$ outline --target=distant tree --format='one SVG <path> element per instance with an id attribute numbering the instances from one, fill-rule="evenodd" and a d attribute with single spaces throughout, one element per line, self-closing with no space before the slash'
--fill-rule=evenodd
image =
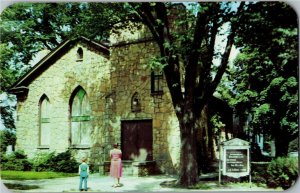
<path id="1" fill-rule="evenodd" d="M 275 140 L 276 152 L 276 156 L 286 156 L 288 152 L 288 148 L 289 142 L 299 136 L 298 123 L 299 116 L 298 109 L 299 86 L 298 81 L 298 29 L 297 16 L 293 9 L 287 4 L 282 2 L 260 2 L 249 4 L 246 11 L 242 13 L 240 22 L 242 23 L 237 31 L 237 38 L 235 44 L 239 47 L 241 52 L 235 61 L 231 76 L 231 92 L 223 92 L 223 96 L 227 97 L 240 116 L 246 113 L 252 115 L 252 120 L 250 125 L 254 134 L 263 132 L 266 136 Z"/>
<path id="2" fill-rule="evenodd" d="M 1 33 L 0 46 L 0 62 L 1 70 L 0 74 L 1 88 L 2 92 L 12 85 L 20 75 L 24 74 L 30 67 L 30 62 L 36 53 L 44 49 L 52 50 L 61 42 L 67 38 L 72 39 L 80 36 L 84 36 L 91 39 L 101 41 L 107 40 L 110 29 L 117 23 L 127 18 L 130 18 L 130 14 L 126 14 L 122 4 L 114 3 L 17 3 L 7 8 L 1 13 L 0 28 Z"/>
<path id="3" fill-rule="evenodd" d="M 1 154 L 1 153 L 5 153 L 8 146 L 11 145 L 15 145 L 16 141 L 16 137 L 15 133 L 11 131 L 6 129 L 7 130 L 0 130 L 0 156 Z"/>
<path id="4" fill-rule="evenodd" d="M 14 112 L 16 107 L 15 104 L 15 97 L 12 95 L 8 95 L 5 93 L 1 93 L 0 96 L 1 100 L 0 105 L 0 109 L 1 113 L 0 118 L 1 118 L 0 122 L 1 126 L 0 135 L 0 152 L 5 152 L 8 145 L 15 145 L 16 139 L 15 130 L 16 132 L 15 121 Z"/>

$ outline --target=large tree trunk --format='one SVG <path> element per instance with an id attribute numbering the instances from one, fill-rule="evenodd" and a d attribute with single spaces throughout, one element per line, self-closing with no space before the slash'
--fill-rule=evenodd
<path id="1" fill-rule="evenodd" d="M 202 172 L 206 173 L 211 171 L 213 170 L 212 166 L 213 162 L 215 159 L 214 144 L 213 139 L 214 141 L 214 135 L 211 127 L 209 123 L 209 120 L 208 105 L 205 105 L 201 113 L 201 115 L 197 120 L 197 136 L 198 152 L 197 159 L 198 157 L 199 174 Z"/>
<path id="2" fill-rule="evenodd" d="M 197 139 L 195 123 L 195 119 L 183 119 L 179 119 L 180 124 L 181 136 L 181 147 L 180 162 L 180 166 L 178 184 L 182 186 L 189 187 L 187 186 L 193 185 L 197 183 L 199 179 L 198 173 L 197 152 Z M 193 116 L 193 113 L 189 115 Z"/>
<path id="3" fill-rule="evenodd" d="M 207 166 L 207 161 L 209 157 L 208 137 L 208 121 L 207 106 L 205 106 L 201 112 L 201 115 L 197 121 L 197 137 L 198 153 L 197 157 L 199 169 L 199 173 L 201 173 L 201 171 L 204 171 Z"/>
<path id="4" fill-rule="evenodd" d="M 180 154 L 180 160 L 179 177 L 178 182 L 177 180 L 178 185 L 187 187 L 196 184 L 199 180 L 198 170 L 197 155 L 197 128 L 196 119 L 193 109 L 192 103 L 188 100 L 186 100 L 180 111 L 177 114 L 179 122 L 180 130 L 181 147 Z"/>

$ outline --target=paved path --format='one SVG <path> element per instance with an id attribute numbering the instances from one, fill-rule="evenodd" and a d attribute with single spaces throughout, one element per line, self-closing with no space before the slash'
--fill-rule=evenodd
<path id="1" fill-rule="evenodd" d="M 106 176 L 101 176 L 98 174 L 91 174 L 88 180 L 88 192 L 162 192 L 160 191 L 169 192 L 180 192 L 199 191 L 201 190 L 182 189 L 178 189 L 162 187 L 160 185 L 162 182 L 175 180 L 175 177 L 171 176 L 155 176 L 141 177 L 125 176 L 121 178 L 122 187 L 113 188 L 113 178 Z M 20 192 L 78 192 L 79 177 L 70 177 L 66 178 L 62 178 L 39 180 L 28 180 L 24 181 L 10 180 L 2 180 L 3 183 L 11 183 L 29 185 L 37 185 L 41 188 L 37 189 L 25 190 L 20 191 L 18 190 L 10 190 L 15 193 Z M 203 182 L 212 188 L 204 191 L 239 191 L 269 191 L 271 190 L 260 187 L 255 186 L 251 188 L 247 185 L 243 187 L 239 186 L 225 187 L 218 187 L 216 182 Z"/>

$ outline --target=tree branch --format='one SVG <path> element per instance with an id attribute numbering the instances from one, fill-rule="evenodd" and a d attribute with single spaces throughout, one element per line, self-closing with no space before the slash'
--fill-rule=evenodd
<path id="1" fill-rule="evenodd" d="M 219 67 L 216 75 L 212 83 L 208 88 L 203 98 L 205 100 L 210 96 L 213 94 L 221 80 L 222 77 L 226 69 L 228 62 L 231 49 L 234 43 L 234 39 L 238 23 L 236 22 L 232 22 L 230 35 L 229 33 L 227 42 L 224 53 L 222 54 L 222 58 L 220 67 Z M 236 14 L 237 15 L 239 15 L 242 10 L 244 6 L 245 2 L 241 2 L 241 3 Z"/>
<path id="2" fill-rule="evenodd" d="M 195 96 L 195 87 L 197 74 L 197 70 L 200 52 L 200 48 L 202 41 L 204 37 L 204 33 L 206 29 L 208 19 L 208 15 L 209 9 L 208 10 L 204 10 L 203 13 L 199 12 L 197 13 L 197 17 L 195 29 L 193 37 L 193 41 L 191 47 L 191 53 L 188 58 L 187 67 L 186 65 L 185 83 L 186 97 L 190 97 L 192 101 Z M 200 66 L 200 71 L 203 67 L 204 66 Z"/>
<path id="3" fill-rule="evenodd" d="M 164 45 L 164 43 L 169 43 L 170 46 L 172 43 L 172 37 L 170 33 L 169 22 L 167 14 L 167 10 L 164 3 L 156 3 L 155 8 L 156 13 L 157 17 L 161 22 L 161 23 L 157 25 L 157 27 L 161 40 L 160 45 L 161 43 L 161 56 L 164 57 L 166 56 L 168 61 L 167 60 L 168 65 L 164 68 L 164 72 L 168 86 L 168 87 L 170 91 L 173 103 L 174 109 L 178 106 L 182 107 L 182 103 L 183 99 L 181 92 L 181 86 L 179 66 L 179 58 L 177 54 L 167 46 Z M 183 112 L 175 112 L 179 114 Z"/>
<path id="4" fill-rule="evenodd" d="M 155 26 L 156 26 L 156 22 L 154 17 L 151 12 L 151 8 L 149 4 L 150 3 L 141 3 L 141 7 L 140 8 L 136 8 L 136 3 L 131 2 L 129 3 L 132 7 L 138 14 L 142 21 L 149 29 L 154 37 L 154 38 L 159 44 L 160 39 L 159 34 L 156 29 Z"/>

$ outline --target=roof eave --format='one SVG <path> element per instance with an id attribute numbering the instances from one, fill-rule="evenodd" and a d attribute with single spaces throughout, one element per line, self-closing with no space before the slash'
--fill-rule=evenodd
<path id="1" fill-rule="evenodd" d="M 65 48 L 65 46 L 73 41 L 69 39 L 68 39 L 64 41 L 59 45 L 52 51 L 43 58 L 34 66 L 25 74 L 20 78 L 11 86 L 9 90 L 20 87 L 29 77 L 31 77 L 34 72 L 46 63 L 46 62 L 60 51 Z M 103 44 L 96 42 L 85 37 L 82 36 L 76 40 L 81 39 L 88 42 L 92 44 L 101 50 L 105 55 L 109 57 L 110 51 L 109 52 L 109 47 Z"/>

